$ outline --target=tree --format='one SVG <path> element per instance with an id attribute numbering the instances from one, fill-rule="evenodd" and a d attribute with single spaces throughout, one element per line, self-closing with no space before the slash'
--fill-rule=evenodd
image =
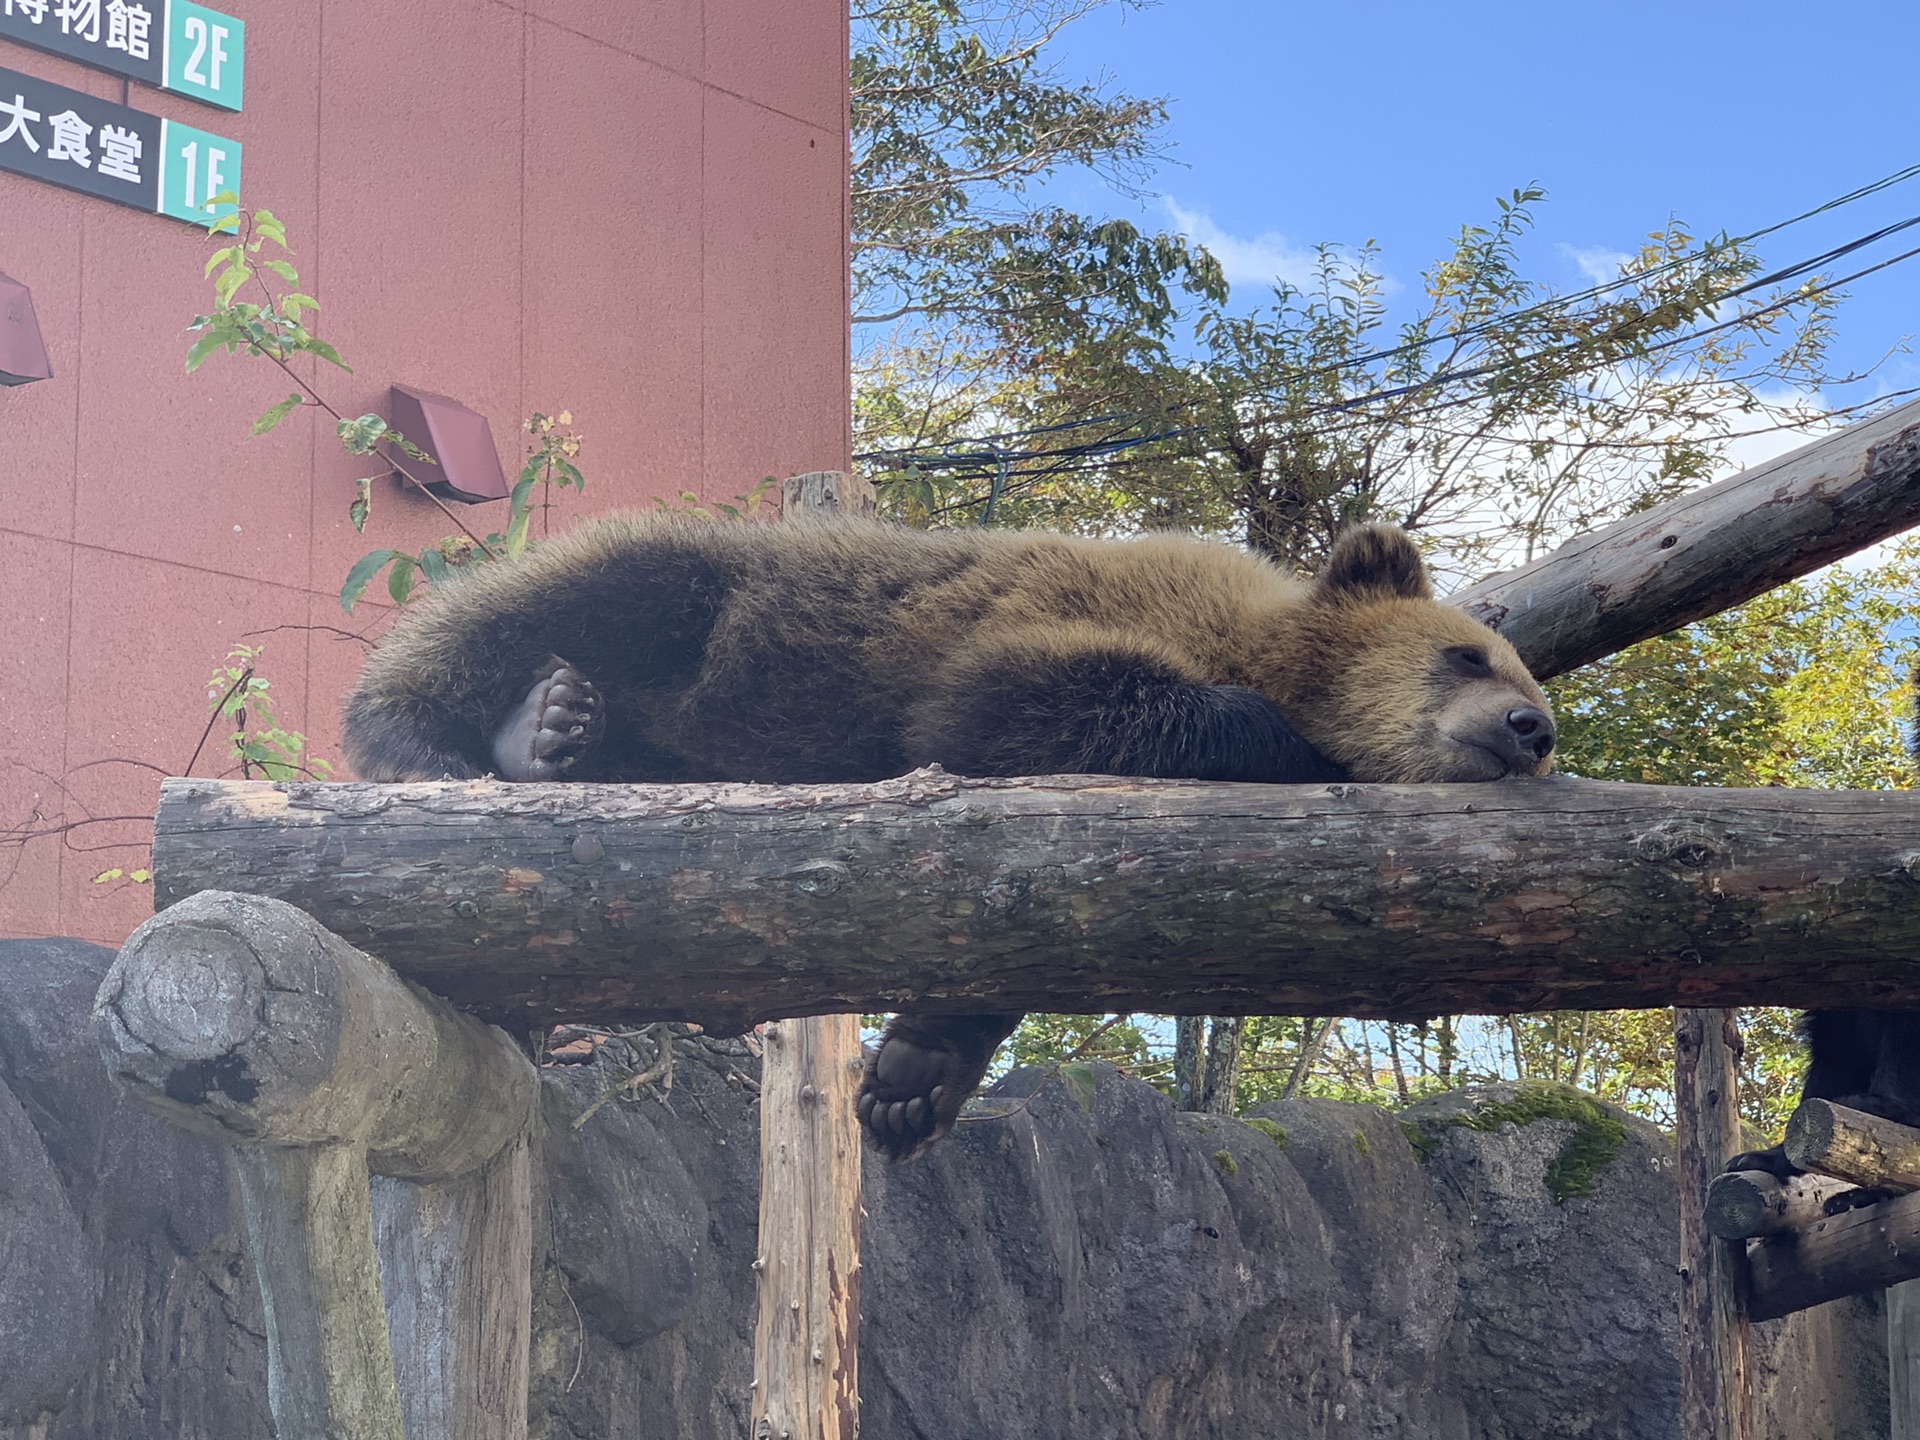
<path id="1" fill-rule="evenodd" d="M 1165 115 L 1162 103 L 1060 81 L 1046 49 L 1066 25 L 1109 0 L 866 0 L 853 9 L 851 250 L 858 345 L 855 418 L 858 446 L 933 444 L 999 427 L 1067 356 L 1079 367 L 1150 367 L 1163 361 L 1182 300 L 1224 300 L 1227 289 L 1214 260 L 1176 235 L 1143 233 L 1128 221 L 1083 215 L 1035 197 L 1035 186 L 1064 170 L 1085 169 L 1125 191 L 1145 178 Z M 924 521 L 942 503 L 934 486 L 896 485 L 892 505 Z"/>

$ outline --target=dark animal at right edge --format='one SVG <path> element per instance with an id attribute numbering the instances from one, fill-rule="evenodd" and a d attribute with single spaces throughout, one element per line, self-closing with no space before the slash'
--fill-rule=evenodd
<path id="1" fill-rule="evenodd" d="M 1833 1009 L 1805 1012 L 1799 1028 L 1809 1050 L 1809 1061 L 1801 1099 L 1821 1099 L 1911 1126 L 1920 1126 L 1920 1010 Z M 1762 1170 L 1784 1179 L 1802 1173 L 1787 1157 L 1783 1144 L 1737 1155 L 1727 1165 L 1729 1171 Z M 1829 1211 L 1838 1211 L 1884 1198 L 1879 1190 L 1843 1192 L 1828 1202 Z M 1910 741 L 1916 766 L 1920 766 L 1920 671 L 1915 671 L 1915 727 Z"/>

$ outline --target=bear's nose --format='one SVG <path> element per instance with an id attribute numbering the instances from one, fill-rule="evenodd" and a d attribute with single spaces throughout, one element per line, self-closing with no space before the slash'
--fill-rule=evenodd
<path id="1" fill-rule="evenodd" d="M 1519 751 L 1532 754 L 1536 760 L 1545 760 L 1554 748 L 1555 736 L 1553 721 L 1544 711 L 1532 706 L 1524 706 L 1509 711 L 1506 717 L 1506 725 Z"/>

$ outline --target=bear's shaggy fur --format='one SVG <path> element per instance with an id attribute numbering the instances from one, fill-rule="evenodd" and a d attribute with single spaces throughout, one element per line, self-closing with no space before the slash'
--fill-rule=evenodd
<path id="1" fill-rule="evenodd" d="M 510 565 L 484 566 L 402 617 L 374 655 L 346 705 L 346 750 L 358 773 L 371 781 L 497 775 L 518 780 L 833 782 L 886 778 L 930 762 L 973 776 L 1084 772 L 1247 781 L 1469 781 L 1545 773 L 1554 740 L 1545 699 L 1507 642 L 1434 598 L 1419 553 L 1399 530 L 1366 526 L 1344 535 L 1315 582 L 1299 582 L 1227 546 L 1164 536 L 1119 543 L 1009 532 L 920 533 L 869 522 L 838 521 L 766 527 L 629 515 L 590 524 Z M 901 1158 L 945 1132 L 1019 1016 L 899 1016 L 869 1064 L 860 1117 L 878 1146 Z"/>

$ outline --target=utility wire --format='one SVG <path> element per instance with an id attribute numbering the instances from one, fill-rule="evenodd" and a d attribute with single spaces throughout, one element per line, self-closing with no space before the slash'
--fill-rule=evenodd
<path id="1" fill-rule="evenodd" d="M 1473 325 L 1294 372 L 1279 383 L 1304 380 L 1405 355 L 1439 343 L 1470 339 L 1498 328 L 1557 313 L 1628 286 L 1640 286 L 1659 275 L 1702 262 L 1720 250 L 1745 245 L 1919 176 L 1917 163 L 1794 216 L 1736 238 L 1711 240 L 1704 250 Z M 1124 448 L 1187 435 L 1205 427 L 1175 426 L 1127 440 L 1109 439 L 1093 447 L 1014 450 L 1009 443 L 1105 425 L 1131 428 L 1144 422 L 1140 415 L 1119 412 L 1019 430 L 1005 431 L 942 445 L 862 452 L 852 458 L 893 468 L 960 469 Z M 1798 277 L 1832 261 L 1920 223 L 1918 214 L 1752 280 L 1715 297 L 1715 305 Z M 1553 355 L 1551 348 L 1521 360 L 1440 373 L 1401 386 L 1298 411 L 1302 417 L 1390 399 L 1443 383 L 1474 378 Z M 1741 318 L 1752 318 L 1812 297 L 1803 293 Z M 1558 347 L 1563 351 L 1578 349 L 1591 340 Z M 1272 392 L 1272 385 L 1236 398 Z M 1848 280 L 1872 273 L 1885 265 L 1859 272 Z M 1667 348 L 1692 336 L 1650 348 Z"/>

